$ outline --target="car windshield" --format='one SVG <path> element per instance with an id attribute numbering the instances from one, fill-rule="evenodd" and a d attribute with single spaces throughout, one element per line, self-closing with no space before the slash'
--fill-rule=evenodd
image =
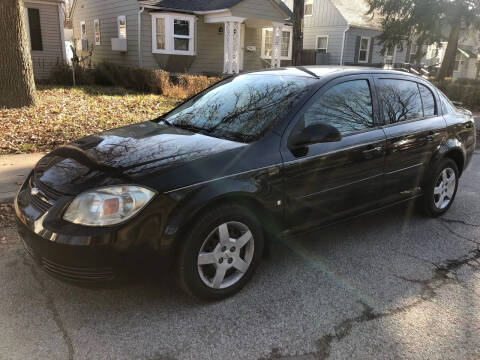
<path id="1" fill-rule="evenodd" d="M 202 132 L 215 137 L 221 137 L 243 142 L 250 142 L 255 140 L 280 119 L 284 115 L 288 113 L 295 105 L 309 90 L 314 80 L 308 77 L 271 75 L 265 74 L 246 74 L 224 80 L 205 92 L 189 100 L 160 119 L 174 126 L 197 132 Z"/>

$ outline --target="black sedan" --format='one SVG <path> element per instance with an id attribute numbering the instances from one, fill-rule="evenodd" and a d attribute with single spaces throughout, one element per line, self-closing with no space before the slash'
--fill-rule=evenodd
<path id="1" fill-rule="evenodd" d="M 427 215 L 438 216 L 446 212 L 454 201 L 459 179 L 471 159 L 476 143 L 474 123 L 470 112 L 458 109 L 437 89 L 424 79 L 401 72 L 333 67 L 299 67 L 247 73 L 225 79 L 157 119 L 89 136 L 57 149 L 40 160 L 18 193 L 15 203 L 19 231 L 27 249 L 48 273 L 71 281 L 92 282 L 112 279 L 123 266 L 135 266 L 144 261 L 144 254 L 153 255 L 158 263 L 172 262 L 181 285 L 187 292 L 203 298 L 218 299 L 235 293 L 251 278 L 271 238 L 309 230 L 418 197 Z"/>

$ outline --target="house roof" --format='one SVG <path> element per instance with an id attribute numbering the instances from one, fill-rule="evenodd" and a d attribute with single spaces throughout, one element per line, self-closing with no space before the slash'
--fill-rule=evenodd
<path id="1" fill-rule="evenodd" d="M 354 26 L 381 30 L 382 28 L 381 17 L 377 14 L 373 15 L 366 15 L 369 10 L 369 4 L 364 0 L 330 0 L 333 4 L 339 11 L 345 19 L 349 25 Z"/>
<path id="2" fill-rule="evenodd" d="M 143 3 L 147 3 L 151 5 L 160 7 L 168 9 L 171 9 L 189 12 L 197 12 L 221 10 L 229 9 L 244 0 L 161 0 L 159 1 L 142 1 Z M 294 16 L 293 15 L 289 8 L 280 0 L 272 0 L 290 17 Z"/>

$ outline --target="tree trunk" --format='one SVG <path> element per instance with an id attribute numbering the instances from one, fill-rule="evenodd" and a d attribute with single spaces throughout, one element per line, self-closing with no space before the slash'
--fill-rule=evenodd
<path id="1" fill-rule="evenodd" d="M 293 19 L 293 36 L 292 57 L 294 66 L 299 66 L 303 65 L 302 61 L 303 45 L 303 30 L 304 8 L 304 0 L 294 0 Z"/>
<path id="2" fill-rule="evenodd" d="M 454 24 L 452 24 L 452 28 L 449 36 L 448 43 L 442 63 L 437 78 L 438 80 L 442 80 L 447 77 L 452 77 L 453 74 L 455 61 L 458 47 L 460 28 L 460 20 Z"/>
<path id="3" fill-rule="evenodd" d="M 0 46 L 1 50 L 0 71 L 0 107 L 18 107 L 34 105 L 36 101 L 35 92 L 35 87 L 32 62 L 30 52 L 30 46 L 25 23 L 25 13 L 23 0 L 0 0 Z"/>

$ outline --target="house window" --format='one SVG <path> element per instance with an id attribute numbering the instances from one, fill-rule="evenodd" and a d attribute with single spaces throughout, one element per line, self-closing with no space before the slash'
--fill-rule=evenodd
<path id="1" fill-rule="evenodd" d="M 305 16 L 312 16 L 313 14 L 313 0 L 305 0 L 304 15 Z"/>
<path id="2" fill-rule="evenodd" d="M 464 61 L 462 59 L 462 54 L 457 54 L 455 60 L 454 67 L 454 71 L 457 72 L 460 70 L 460 66 L 464 64 Z"/>
<path id="3" fill-rule="evenodd" d="M 412 45 L 410 50 L 409 63 L 411 64 L 415 63 L 415 59 L 418 52 L 418 45 Z"/>
<path id="4" fill-rule="evenodd" d="M 385 65 L 390 66 L 390 67 L 394 65 L 395 61 L 397 47 L 391 47 L 389 49 L 388 47 L 384 57 L 384 61 Z"/>
<path id="5" fill-rule="evenodd" d="M 323 35 L 321 36 L 317 36 L 316 48 L 317 52 L 322 53 L 327 53 L 328 45 L 328 36 L 323 36 Z"/>
<path id="6" fill-rule="evenodd" d="M 80 23 L 81 35 L 81 39 L 85 39 L 87 38 L 87 34 L 86 23 L 85 21 L 81 21 Z"/>
<path id="7" fill-rule="evenodd" d="M 188 51 L 190 42 L 190 21 L 186 20 L 174 19 L 174 35 L 173 33 L 174 41 L 174 51 Z"/>
<path id="8" fill-rule="evenodd" d="M 100 37 L 100 28 L 99 19 L 95 19 L 94 22 L 94 27 L 95 41 L 95 45 L 99 45 L 101 44 Z"/>
<path id="9" fill-rule="evenodd" d="M 363 63 L 364 63 L 368 62 L 369 54 L 370 43 L 371 39 L 370 38 L 362 37 L 360 40 L 359 52 L 358 57 L 358 62 Z"/>
<path id="10" fill-rule="evenodd" d="M 194 34 L 195 28 L 194 26 L 195 20 L 194 16 L 179 14 L 158 14 L 152 13 L 152 52 L 155 53 L 174 54 L 185 55 L 195 55 L 194 40 Z"/>
<path id="11" fill-rule="evenodd" d="M 39 9 L 33 8 L 27 8 L 27 16 L 28 32 L 30 40 L 31 50 L 36 51 L 43 51 L 43 46 L 41 30 L 40 13 Z"/>
<path id="12" fill-rule="evenodd" d="M 264 28 L 262 31 L 262 58 L 267 59 L 271 59 L 273 50 L 273 28 Z M 282 32 L 282 37 L 281 60 L 291 60 L 292 56 L 292 29 L 283 29 Z"/>
<path id="13" fill-rule="evenodd" d="M 118 34 L 118 38 L 125 39 L 127 38 L 127 31 L 126 16 L 122 15 L 120 16 L 118 16 L 117 20 Z"/>

